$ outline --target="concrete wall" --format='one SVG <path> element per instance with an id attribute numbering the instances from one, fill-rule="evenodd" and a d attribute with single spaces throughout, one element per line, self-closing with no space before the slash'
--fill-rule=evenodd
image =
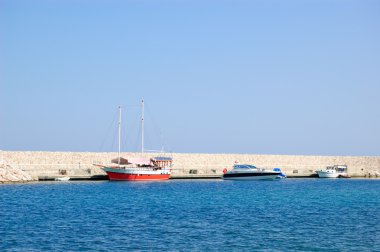
<path id="1" fill-rule="evenodd" d="M 172 177 L 203 177 L 221 176 L 223 168 L 231 168 L 234 162 L 253 164 L 259 167 L 268 168 L 280 167 L 288 176 L 309 176 L 315 173 L 315 170 L 320 169 L 336 164 L 348 166 L 349 175 L 356 177 L 371 177 L 380 176 L 380 157 L 350 156 L 307 156 L 285 155 L 264 155 L 242 154 L 191 154 L 174 153 L 164 155 L 174 158 L 174 168 L 172 173 Z M 118 154 L 114 153 L 78 152 L 54 152 L 20 151 L 0 151 L 0 161 L 11 167 L 19 168 L 29 173 L 32 177 L 36 178 L 44 176 L 56 177 L 62 175 L 67 175 L 71 177 L 87 177 L 105 174 L 101 169 L 93 165 L 94 163 L 99 164 L 109 164 L 111 159 L 116 158 Z M 137 156 L 141 156 L 141 153 L 122 153 L 122 157 Z M 159 156 L 163 154 L 151 153 L 146 153 L 142 156 L 149 157 Z"/>

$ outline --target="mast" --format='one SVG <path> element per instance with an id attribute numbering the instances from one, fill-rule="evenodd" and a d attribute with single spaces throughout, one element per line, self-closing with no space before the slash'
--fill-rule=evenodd
<path id="1" fill-rule="evenodd" d="M 122 111 L 121 106 L 117 107 L 119 108 L 119 114 L 118 131 L 118 155 L 119 153 L 118 158 L 118 165 L 120 166 L 121 150 L 121 117 Z"/>
<path id="2" fill-rule="evenodd" d="M 145 152 L 144 151 L 144 101 L 142 98 L 141 104 L 142 108 L 141 121 L 141 153 Z"/>

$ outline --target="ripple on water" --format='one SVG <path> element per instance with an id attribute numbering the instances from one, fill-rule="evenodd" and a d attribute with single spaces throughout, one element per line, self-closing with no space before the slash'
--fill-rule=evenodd
<path id="1" fill-rule="evenodd" d="M 86 251 L 101 250 L 175 250 L 179 251 L 200 250 L 238 250 L 252 251 L 269 250 L 274 251 L 297 250 L 301 251 L 342 250 L 371 251 L 380 248 L 380 180 L 345 180 L 288 179 L 279 181 L 255 181 L 247 182 L 212 180 L 174 180 L 162 182 L 124 182 L 120 183 L 100 182 L 39 183 L 18 185 L 0 185 L 1 218 L 0 233 L 2 251 L 25 251 L 56 250 Z"/>

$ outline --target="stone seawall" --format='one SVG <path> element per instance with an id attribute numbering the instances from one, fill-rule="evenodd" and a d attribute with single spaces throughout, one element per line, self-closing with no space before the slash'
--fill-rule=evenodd
<path id="1" fill-rule="evenodd" d="M 336 165 L 347 165 L 349 175 L 353 177 L 380 177 L 380 157 L 352 156 L 309 156 L 287 155 L 266 155 L 244 154 L 192 154 L 173 153 L 164 155 L 174 158 L 174 165 L 172 174 L 172 178 L 213 177 L 221 176 L 224 168 L 230 169 L 235 162 L 253 164 L 259 167 L 268 168 L 280 167 L 284 173 L 290 176 L 299 177 L 315 175 L 315 170 L 322 169 L 327 166 Z M 118 153 L 76 152 L 49 152 L 27 151 L 0 151 L 0 159 L 7 166 L 24 171 L 36 179 L 44 177 L 50 177 L 69 176 L 73 178 L 87 178 L 106 174 L 99 168 L 92 164 L 109 164 L 111 159 L 117 157 Z M 122 153 L 123 157 L 141 156 L 141 153 Z M 160 153 L 145 153 L 142 155 L 146 157 L 163 156 Z"/>

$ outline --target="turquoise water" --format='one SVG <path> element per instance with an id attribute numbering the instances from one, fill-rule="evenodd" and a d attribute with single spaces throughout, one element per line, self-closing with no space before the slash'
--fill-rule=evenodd
<path id="1" fill-rule="evenodd" d="M 136 250 L 175 251 L 369 251 L 380 251 L 380 180 L 348 179 L 286 179 L 278 181 L 233 181 L 211 180 L 173 180 L 162 182 L 65 182 L 0 185 L 0 251 L 132 251 Z"/>

